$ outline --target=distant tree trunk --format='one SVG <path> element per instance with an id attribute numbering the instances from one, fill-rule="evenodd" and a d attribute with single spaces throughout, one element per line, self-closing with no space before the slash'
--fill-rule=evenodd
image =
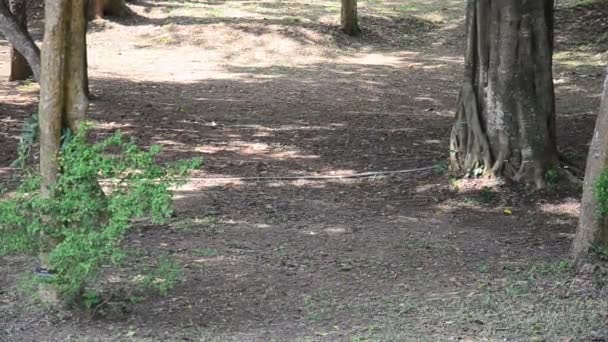
<path id="1" fill-rule="evenodd" d="M 20 22 L 11 12 L 3 0 L 0 0 L 0 31 L 8 41 L 27 61 L 33 73 L 34 78 L 37 82 L 40 77 L 40 50 L 26 30 Z"/>
<path id="2" fill-rule="evenodd" d="M 84 15 L 85 0 L 45 0 L 45 30 L 42 53 L 42 72 L 40 80 L 39 118 L 40 134 L 40 170 L 42 178 L 42 193 L 46 196 L 53 196 L 52 189 L 59 175 L 59 166 L 57 157 L 60 150 L 62 129 L 67 128 L 75 131 L 84 119 L 88 105 L 84 83 L 86 72 L 84 63 L 85 59 L 84 31 L 86 26 L 86 19 Z M 40 295 L 47 301 L 54 302 L 58 300 L 58 295 L 53 289 L 43 285 Z M 43 268 L 49 268 L 46 252 L 41 250 L 40 263 Z M 54 242 L 43 236 L 43 243 L 52 246 Z"/>
<path id="3" fill-rule="evenodd" d="M 24 80 L 34 75 L 25 58 L 15 47 L 11 47 L 10 54 L 11 65 L 10 70 L 9 81 Z M 9 7 L 11 12 L 22 27 L 27 33 L 27 8 L 26 0 L 9 0 Z"/>
<path id="4" fill-rule="evenodd" d="M 540 188 L 545 187 L 545 174 L 552 169 L 559 170 L 555 128 L 555 105 L 552 69 L 554 11 L 553 0 L 506 0 L 502 1 L 468 0 L 466 25 L 467 33 L 464 80 L 459 98 L 455 122 L 452 129 L 450 146 L 452 171 L 468 176 L 482 176 L 502 177 L 533 184 Z"/>
<path id="5" fill-rule="evenodd" d="M 595 244 L 608 246 L 608 217 L 600 217 L 598 214 L 598 202 L 595 196 L 596 181 L 601 173 L 608 171 L 608 73 L 604 84 L 604 88 L 600 110 L 597 119 L 593 137 L 588 154 L 579 221 L 577 230 L 572 249 L 572 254 L 575 260 L 578 260 L 587 253 L 590 247 Z"/>
<path id="6" fill-rule="evenodd" d="M 131 12 L 131 11 L 124 0 L 88 0 L 88 17 L 92 19 L 103 19 L 106 15 L 120 17 L 128 16 Z"/>
<path id="7" fill-rule="evenodd" d="M 357 35 L 361 32 L 360 28 L 358 24 L 357 5 L 357 0 L 341 0 L 341 29 L 347 34 L 352 36 Z"/>

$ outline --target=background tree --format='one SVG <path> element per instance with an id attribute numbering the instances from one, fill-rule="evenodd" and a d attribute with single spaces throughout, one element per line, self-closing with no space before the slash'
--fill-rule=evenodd
<path id="1" fill-rule="evenodd" d="M 101 19 L 108 15 L 120 17 L 129 15 L 131 12 L 126 4 L 125 0 L 88 0 L 88 18 Z"/>
<path id="2" fill-rule="evenodd" d="M 456 118 L 451 135 L 451 170 L 469 176 L 497 176 L 531 183 L 543 188 L 547 171 L 559 168 L 556 145 L 554 93 L 552 71 L 554 0 L 506 0 L 502 1 L 468 0 L 466 25 L 467 33 L 464 80 L 459 98 Z"/>
<path id="3" fill-rule="evenodd" d="M 35 80 L 39 80 L 40 76 L 40 50 L 26 30 L 24 26 L 11 12 L 4 1 L 5 0 L 0 0 L 0 31 L 6 38 L 13 47 L 16 50 L 24 57 L 31 68 Z"/>
<path id="4" fill-rule="evenodd" d="M 608 247 L 608 211 L 608 162 L 608 74 L 607 74 L 604 85 L 601 105 L 587 159 L 586 171 L 584 183 L 579 222 L 573 245 L 572 253 L 576 261 L 588 252 L 589 248 L 596 244 Z"/>
<path id="5" fill-rule="evenodd" d="M 341 0 L 341 29 L 349 35 L 356 35 L 361 32 L 360 28 L 358 24 L 357 5 L 357 0 Z"/>
<path id="6" fill-rule="evenodd" d="M 40 79 L 39 121 L 40 131 L 40 171 L 42 178 L 42 192 L 47 196 L 52 196 L 50 190 L 56 182 L 59 172 L 57 156 L 60 151 L 62 132 L 68 129 L 75 131 L 85 117 L 88 105 L 85 87 L 86 75 L 85 62 L 86 50 L 85 41 L 86 19 L 84 14 L 85 0 L 46 0 L 45 5 L 45 30 L 42 53 L 42 73 Z M 57 295 L 45 288 L 40 295 L 50 301 L 55 301 Z M 41 256 L 41 267 L 48 268 L 48 262 L 43 252 Z"/>
<path id="7" fill-rule="evenodd" d="M 24 80 L 32 76 L 33 76 L 32 71 L 25 58 L 15 47 L 11 47 L 10 54 L 10 59 L 11 63 L 10 70 L 9 81 Z M 9 9 L 23 29 L 23 30 L 27 32 L 27 0 L 9 0 Z"/>

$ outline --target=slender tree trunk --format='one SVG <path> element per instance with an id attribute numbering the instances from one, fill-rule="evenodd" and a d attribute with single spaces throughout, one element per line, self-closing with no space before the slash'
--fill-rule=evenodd
<path id="1" fill-rule="evenodd" d="M 502 177 L 534 184 L 540 188 L 545 187 L 545 173 L 552 169 L 559 170 L 555 131 L 555 104 L 552 71 L 553 31 L 553 0 L 468 0 L 466 25 L 467 33 L 464 80 L 459 99 L 455 122 L 452 130 L 450 147 L 452 171 L 469 176 L 482 176 Z"/>
<path id="2" fill-rule="evenodd" d="M 57 157 L 60 150 L 62 129 L 67 128 L 74 130 L 78 128 L 80 122 L 84 120 L 88 104 L 84 83 L 86 72 L 84 63 L 85 49 L 84 31 L 86 26 L 86 19 L 84 15 L 85 0 L 46 0 L 45 5 L 45 30 L 42 53 L 42 72 L 40 80 L 39 120 L 40 132 L 40 170 L 42 178 L 42 193 L 46 196 L 53 196 L 52 189 L 59 176 L 59 166 Z M 58 296 L 54 289 L 44 286 L 40 288 L 42 298 L 50 302 L 58 301 Z M 49 269 L 46 251 L 41 251 L 40 261 L 43 268 Z M 43 236 L 43 244 L 52 247 L 55 242 Z"/>
<path id="3" fill-rule="evenodd" d="M 38 81 L 40 77 L 40 50 L 20 22 L 11 12 L 3 0 L 0 0 L 0 31 L 14 48 L 26 59 L 33 72 L 34 79 Z"/>
<path id="4" fill-rule="evenodd" d="M 11 47 L 10 54 L 11 65 L 10 70 L 9 81 L 24 80 L 34 75 L 25 58 L 15 47 Z M 9 0 L 9 7 L 11 12 L 20 24 L 23 30 L 27 32 L 27 5 L 26 0 Z"/>
<path id="5" fill-rule="evenodd" d="M 131 11 L 124 0 L 88 0 L 88 17 L 92 19 L 103 19 L 107 15 L 113 16 L 120 17 L 128 16 L 131 12 Z"/>
<path id="6" fill-rule="evenodd" d="M 358 24 L 357 5 L 357 0 L 341 0 L 341 28 L 346 34 L 353 36 L 362 33 Z"/>
<path id="7" fill-rule="evenodd" d="M 593 137 L 588 154 L 579 222 L 576 235 L 573 243 L 572 254 L 575 260 L 578 260 L 586 254 L 591 246 L 596 244 L 608 246 L 608 217 L 600 217 L 598 214 L 598 202 L 595 196 L 596 181 L 601 173 L 608 171 L 608 73 L 604 84 L 604 88 L 600 110 L 597 119 Z"/>

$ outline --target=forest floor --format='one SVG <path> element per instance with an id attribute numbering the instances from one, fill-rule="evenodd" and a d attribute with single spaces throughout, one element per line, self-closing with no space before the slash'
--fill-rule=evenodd
<path id="1" fill-rule="evenodd" d="M 220 177 L 331 176 L 376 171 L 404 170 L 442 165 L 447 158 L 448 140 L 461 79 L 464 8 L 462 0 L 359 1 L 362 36 L 350 39 L 336 29 L 340 2 L 291 0 L 231 1 L 137 0 L 129 5 L 136 15 L 127 19 L 110 18 L 91 23 L 88 38 L 92 101 L 91 118 L 100 137 L 118 129 L 137 138 L 142 145 L 163 144 L 165 160 L 202 155 L 206 163 L 188 184 L 176 191 L 176 217 L 163 226 L 139 223 L 125 242 L 130 259 L 123 269 L 107 271 L 98 290 L 111 299 L 93 315 L 41 306 L 29 298 L 23 275 L 35 262 L 27 257 L 0 257 L 0 341 L 428 341 L 467 340 L 608 341 L 608 277 L 601 265 L 572 273 L 567 257 L 577 219 L 579 191 L 556 185 L 545 191 L 531 191 L 521 186 L 457 181 L 436 170 L 364 178 L 224 180 Z M 580 176 L 599 103 L 608 36 L 608 6 L 605 2 L 575 7 L 571 1 L 561 1 L 557 16 L 556 82 L 559 148 Z M 0 178 L 9 173 L 8 165 L 15 159 L 20 126 L 36 109 L 37 86 L 30 82 L 8 83 L 8 45 L 0 39 L 0 168 Z M 164 279 L 177 285 L 165 295 L 133 290 L 133 276 L 160 263 Z M 40 38 L 39 7 L 33 21 L 34 35 Z M 167 257 L 178 261 L 181 271 L 162 263 Z"/>

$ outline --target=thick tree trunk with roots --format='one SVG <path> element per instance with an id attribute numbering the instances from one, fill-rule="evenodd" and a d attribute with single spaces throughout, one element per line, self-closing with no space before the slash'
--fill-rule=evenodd
<path id="1" fill-rule="evenodd" d="M 357 35 L 361 32 L 360 28 L 358 24 L 357 5 L 357 0 L 341 0 L 341 29 L 347 34 L 352 36 Z"/>
<path id="2" fill-rule="evenodd" d="M 88 105 L 88 101 L 85 91 L 86 70 L 85 65 L 85 38 L 86 19 L 84 15 L 85 0 L 46 0 L 45 5 L 45 30 L 42 53 L 42 72 L 40 80 L 39 120 L 40 130 L 40 170 L 42 178 L 42 193 L 46 196 L 52 196 L 51 189 L 56 182 L 59 174 L 59 166 L 57 157 L 60 150 L 62 130 L 65 127 L 75 131 L 84 119 Z M 57 301 L 58 297 L 55 291 L 48 287 L 42 287 L 41 296 L 49 302 Z M 48 268 L 48 261 L 46 255 L 42 250 L 41 257 L 41 267 Z M 44 243 L 52 246 L 54 242 L 44 238 Z"/>
<path id="3" fill-rule="evenodd" d="M 573 243 L 572 254 L 575 260 L 579 260 L 588 252 L 589 248 L 595 244 L 608 246 L 608 217 L 599 217 L 598 212 L 599 205 L 595 195 L 596 183 L 599 175 L 608 170 L 608 73 L 604 84 L 604 88 L 601 107 L 598 116 L 590 148 L 588 153 L 579 222 L 576 235 Z"/>
<path id="4" fill-rule="evenodd" d="M 131 12 L 126 3 L 125 0 L 88 0 L 88 17 L 92 19 L 103 19 L 106 15 L 120 17 L 128 16 Z"/>
<path id="5" fill-rule="evenodd" d="M 10 54 L 10 58 L 11 64 L 10 68 L 9 81 L 25 80 L 33 75 L 32 71 L 25 58 L 15 47 L 11 47 Z M 9 0 L 9 9 L 21 26 L 23 30 L 27 32 L 27 5 L 26 0 Z"/>
<path id="6" fill-rule="evenodd" d="M 37 82 L 39 80 L 40 72 L 40 50 L 21 23 L 11 12 L 6 6 L 4 0 L 0 0 L 0 31 L 8 41 L 27 61 L 32 70 L 34 78 Z"/>
<path id="7" fill-rule="evenodd" d="M 555 110 L 552 71 L 554 0 L 468 0 L 466 25 L 467 31 L 464 82 L 460 93 L 455 121 L 451 135 L 451 170 L 469 176 L 485 176 L 501 177 L 534 184 L 540 188 L 544 186 L 546 171 L 559 169 L 555 132 Z"/>

